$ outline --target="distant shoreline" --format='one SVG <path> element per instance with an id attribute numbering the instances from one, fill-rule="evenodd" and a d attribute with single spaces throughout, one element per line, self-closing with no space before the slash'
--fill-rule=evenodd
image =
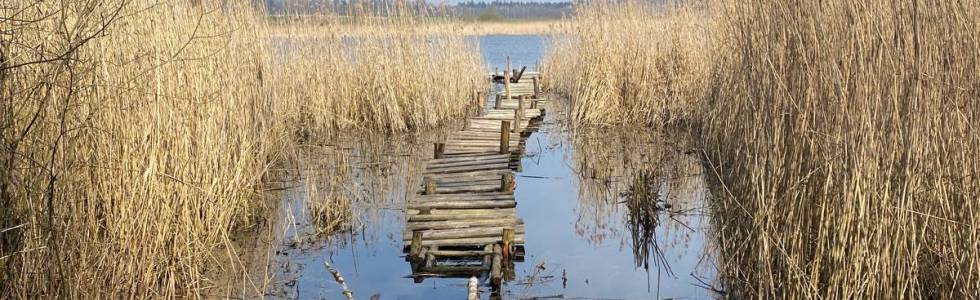
<path id="1" fill-rule="evenodd" d="M 429 33 L 436 32 L 448 32 L 479 36 L 488 35 L 551 35 L 559 32 L 563 27 L 567 26 L 567 22 L 560 19 L 537 19 L 531 20 L 482 21 L 464 20 L 458 20 L 435 22 L 419 22 L 419 30 Z M 386 25 L 380 24 L 360 25 L 337 23 L 317 23 L 313 22 L 297 23 L 280 23 L 270 22 L 271 35 L 286 35 L 297 36 L 318 35 L 325 32 L 316 28 L 331 26 L 343 29 L 339 32 L 333 32 L 343 35 L 358 35 L 372 32 L 375 28 Z"/>

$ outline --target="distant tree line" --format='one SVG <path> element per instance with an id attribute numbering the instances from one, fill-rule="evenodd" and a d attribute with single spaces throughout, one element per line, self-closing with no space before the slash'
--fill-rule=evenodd
<path id="1" fill-rule="evenodd" d="M 501 1 L 483 2 L 471 0 L 454 5 L 435 5 L 422 1 L 376 0 L 264 0 L 267 11 L 272 15 L 295 14 L 308 14 L 330 12 L 342 15 L 372 14 L 382 16 L 406 13 L 421 13 L 428 16 L 439 17 L 451 17 L 489 21 L 509 19 L 540 19 L 559 18 L 572 15 L 573 9 L 571 2 L 551 2 Z"/>
<path id="2" fill-rule="evenodd" d="M 472 1 L 462 2 L 457 5 L 450 8 L 455 16 L 463 18 L 474 18 L 485 20 L 491 15 L 497 15 L 503 19 L 538 19 L 559 18 L 572 15 L 574 10 L 572 6 L 571 2 L 523 2 L 502 1 L 484 2 Z"/>

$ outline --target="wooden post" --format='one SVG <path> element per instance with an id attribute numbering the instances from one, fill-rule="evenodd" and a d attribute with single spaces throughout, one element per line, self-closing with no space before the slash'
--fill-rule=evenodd
<path id="1" fill-rule="evenodd" d="M 504 76 L 505 92 L 505 99 L 510 99 L 511 96 L 510 81 L 512 75 L 511 72 L 511 60 L 510 56 L 507 56 L 506 63 L 506 67 Z"/>
<path id="2" fill-rule="evenodd" d="M 469 280 L 468 279 L 467 291 L 468 297 L 467 295 L 467 300 L 479 300 L 478 280 L 475 276 L 471 276 Z"/>
<path id="3" fill-rule="evenodd" d="M 539 80 L 538 76 L 534 76 L 532 79 L 533 83 L 533 98 L 537 99 L 539 98 L 540 90 Z"/>
<path id="4" fill-rule="evenodd" d="M 437 159 L 443 158 L 444 154 L 445 144 L 443 143 L 435 143 L 434 146 L 434 158 Z"/>
<path id="5" fill-rule="evenodd" d="M 481 115 L 485 108 L 486 103 L 485 105 L 486 96 L 485 98 L 482 91 L 478 91 L 477 94 L 477 105 L 478 103 L 477 115 Z"/>
<path id="6" fill-rule="evenodd" d="M 495 100 L 495 104 L 494 108 L 497 109 L 501 109 L 503 97 L 504 96 L 500 94 L 496 94 Z"/>
<path id="7" fill-rule="evenodd" d="M 513 128 L 515 133 L 520 133 L 521 129 L 522 121 L 524 117 L 524 103 L 527 95 L 522 95 L 517 98 L 518 106 L 515 112 L 515 121 Z"/>
<path id="8" fill-rule="evenodd" d="M 502 255 L 504 261 L 509 261 L 511 258 L 512 247 L 512 243 L 514 239 L 514 228 L 504 228 L 502 231 Z"/>
<path id="9" fill-rule="evenodd" d="M 514 177 L 514 175 L 510 172 L 508 172 L 501 175 L 501 192 L 506 193 L 512 192 L 514 191 L 516 187 L 516 183 Z"/>
<path id="10" fill-rule="evenodd" d="M 424 265 L 426 268 L 430 268 L 434 266 L 435 262 L 435 258 L 434 254 L 430 253 L 426 253 L 425 258 Z"/>
<path id="11" fill-rule="evenodd" d="M 500 245 L 494 244 L 494 252 L 491 265 L 491 283 L 495 286 L 499 287 L 501 282 L 502 272 L 501 267 L 502 262 L 501 258 L 501 249 Z"/>
<path id="12" fill-rule="evenodd" d="M 494 74 L 495 76 L 499 74 L 499 68 L 495 66 L 494 69 Z"/>
<path id="13" fill-rule="evenodd" d="M 500 138 L 500 154 L 509 154 L 510 126 L 510 121 L 501 121 Z"/>
<path id="14" fill-rule="evenodd" d="M 437 184 L 434 178 L 430 177 L 425 177 L 424 180 L 424 194 L 427 195 L 431 195 L 436 193 Z"/>
<path id="15" fill-rule="evenodd" d="M 410 257 L 416 259 L 417 259 L 422 249 L 422 231 L 415 230 L 412 234 L 412 239 L 410 249 Z"/>

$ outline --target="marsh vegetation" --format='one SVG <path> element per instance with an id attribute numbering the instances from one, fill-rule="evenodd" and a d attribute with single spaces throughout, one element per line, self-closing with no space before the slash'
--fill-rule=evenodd
<path id="1" fill-rule="evenodd" d="M 232 274 L 245 274 L 231 237 L 232 232 L 264 222 L 262 211 L 275 204 L 264 197 L 280 174 L 271 171 L 288 164 L 304 143 L 327 140 L 340 130 L 415 131 L 439 125 L 463 113 L 473 92 L 481 87 L 482 66 L 472 44 L 453 33 L 421 33 L 427 25 L 413 16 L 383 19 L 361 39 L 345 40 L 343 23 L 324 24 L 308 37 L 286 32 L 287 41 L 272 35 L 261 11 L 245 2 L 100 0 L 96 1 L 16 1 L 4 4 L 0 75 L 2 147 L 0 185 L 0 297 L 178 297 L 200 295 L 213 285 L 209 273 L 217 269 Z M 339 212 L 331 208 L 346 201 L 336 188 L 326 188 L 318 198 L 331 199 L 327 207 L 313 208 L 326 224 L 335 223 Z M 310 180 L 311 190 L 320 191 L 323 185 Z M 431 66 L 443 66 L 438 72 L 431 72 Z"/>
<path id="2" fill-rule="evenodd" d="M 718 198 L 713 202 L 721 248 L 722 279 L 731 294 L 746 297 L 836 298 L 865 297 L 961 298 L 975 295 L 980 276 L 980 252 L 977 247 L 978 211 L 980 137 L 977 133 L 978 97 L 976 8 L 963 3 L 811 1 L 793 4 L 769 1 L 728 1 L 663 7 L 628 1 L 622 5 L 603 3 L 581 7 L 565 39 L 556 44 L 545 65 L 555 82 L 550 86 L 571 99 L 574 119 L 586 124 L 641 123 L 690 130 L 700 141 L 704 157 L 719 181 Z"/>
<path id="3" fill-rule="evenodd" d="M 472 108 L 474 91 L 486 91 L 487 59 L 470 33 L 554 33 L 542 64 L 543 84 L 562 108 L 533 139 L 517 197 L 534 198 L 517 206 L 527 222 L 527 246 L 533 263 L 517 266 L 516 294 L 529 297 L 555 290 L 599 297 L 643 287 L 636 270 L 666 272 L 665 296 L 727 296 L 739 298 L 970 298 L 980 289 L 980 65 L 978 61 L 980 2 L 810 1 L 791 3 L 761 0 L 654 4 L 644 1 L 598 1 L 576 6 L 573 19 L 519 23 L 469 23 L 426 16 L 425 4 L 403 3 L 385 7 L 384 16 L 362 9 L 349 14 L 270 18 L 263 9 L 244 2 L 120 0 L 41 1 L 14 0 L 0 9 L 0 298 L 138 298 L 300 296 L 300 287 L 321 290 L 325 272 L 303 279 L 303 264 L 321 266 L 327 256 L 344 272 L 357 267 L 356 247 L 367 246 L 374 255 L 348 283 L 357 291 L 378 289 L 411 296 L 419 291 L 410 283 L 376 283 L 404 273 L 400 239 L 389 241 L 387 235 L 402 233 L 405 200 L 416 192 L 422 162 L 430 157 L 432 144 Z M 494 37 L 497 60 L 540 36 Z M 434 295 L 451 298 L 454 283 L 441 283 Z M 536 61 L 538 49 L 514 61 Z"/>

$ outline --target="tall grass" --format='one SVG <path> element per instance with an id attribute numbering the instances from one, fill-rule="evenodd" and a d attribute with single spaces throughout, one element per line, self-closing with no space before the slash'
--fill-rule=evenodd
<path id="1" fill-rule="evenodd" d="M 789 4 L 754 1 L 728 4 L 729 19 L 724 32 L 732 48 L 719 63 L 705 119 L 706 145 L 732 195 L 722 209 L 734 218 L 749 218 L 752 222 L 723 231 L 732 247 L 730 261 L 750 267 L 747 271 L 731 271 L 729 275 L 746 284 L 748 293 L 762 295 L 790 294 L 801 297 L 959 298 L 975 296 L 980 284 L 980 177 L 980 137 L 978 133 L 980 82 L 977 48 L 980 43 L 977 3 L 867 1 L 863 2 L 831 1 Z"/>
<path id="2" fill-rule="evenodd" d="M 785 2 L 755 0 L 722 2 L 708 7 L 706 17 L 718 20 L 717 27 L 709 27 L 707 48 L 679 48 L 700 54 L 680 61 L 699 61 L 710 67 L 681 76 L 708 78 L 692 86 L 695 97 L 660 97 L 627 92 L 622 82 L 638 81 L 634 86 L 660 86 L 661 81 L 632 72 L 597 72 L 618 67 L 602 66 L 630 60 L 638 69 L 658 68 L 657 64 L 637 57 L 658 55 L 657 51 L 610 46 L 592 50 L 559 48 L 546 67 L 565 82 L 550 82 L 555 90 L 570 94 L 572 102 L 584 110 L 574 115 L 580 122 L 600 125 L 620 122 L 663 124 L 661 116 L 635 121 L 619 112 L 637 105 L 624 99 L 654 107 L 673 101 L 679 103 L 683 122 L 696 125 L 710 164 L 721 180 L 715 210 L 722 247 L 723 277 L 732 296 L 766 298 L 961 298 L 975 296 L 980 284 L 980 200 L 980 159 L 978 67 L 976 49 L 980 42 L 977 3 L 864 1 L 819 1 Z M 577 15 L 601 14 L 597 17 L 574 21 L 581 27 L 604 28 L 612 32 L 581 30 L 575 41 L 624 36 L 637 30 L 621 25 L 622 19 L 660 17 L 631 3 L 614 10 L 599 5 Z M 637 34 L 634 39 L 670 41 L 670 35 L 649 36 Z M 570 53 L 598 52 L 602 54 L 566 56 Z M 556 72 L 579 75 L 565 78 Z M 682 19 L 699 25 L 697 19 Z"/>
<path id="3" fill-rule="evenodd" d="M 296 111 L 295 116 L 303 128 L 399 131 L 418 130 L 438 125 L 449 119 L 463 115 L 473 92 L 482 86 L 483 78 L 482 62 L 475 44 L 459 34 L 441 28 L 454 25 L 428 22 L 413 16 L 361 20 L 355 24 L 340 18 L 318 18 L 314 20 L 301 20 L 269 27 L 270 45 L 276 54 L 270 64 L 269 84 L 275 87 L 271 91 L 274 98 L 281 99 L 285 107 Z"/>
<path id="4" fill-rule="evenodd" d="M 263 182 L 271 176 L 268 171 L 303 134 L 325 134 L 345 126 L 395 131 L 432 126 L 462 113 L 477 82 L 479 61 L 462 39 L 452 35 L 413 37 L 411 27 L 384 27 L 377 38 L 353 43 L 338 38 L 313 41 L 334 52 L 312 53 L 300 60 L 301 47 L 285 49 L 272 38 L 259 10 L 238 2 L 94 0 L 70 1 L 18 1 L 0 9 L 0 97 L 0 148 L 0 298 L 79 297 L 199 297 L 213 284 L 208 275 L 218 269 L 241 274 L 241 266 L 218 263 L 237 260 L 228 232 L 253 223 L 271 200 L 263 198 Z"/>
<path id="5" fill-rule="evenodd" d="M 563 26 L 545 59 L 543 71 L 549 74 L 546 83 L 552 90 L 568 97 L 572 103 L 571 116 L 577 122 L 596 125 L 613 125 L 636 124 L 662 125 L 686 119 L 694 102 L 701 98 L 710 62 L 704 58 L 710 56 L 708 31 L 713 22 L 699 9 L 687 7 L 682 8 L 652 5 L 630 1 L 614 4 L 603 0 L 576 8 L 576 17 Z"/>

